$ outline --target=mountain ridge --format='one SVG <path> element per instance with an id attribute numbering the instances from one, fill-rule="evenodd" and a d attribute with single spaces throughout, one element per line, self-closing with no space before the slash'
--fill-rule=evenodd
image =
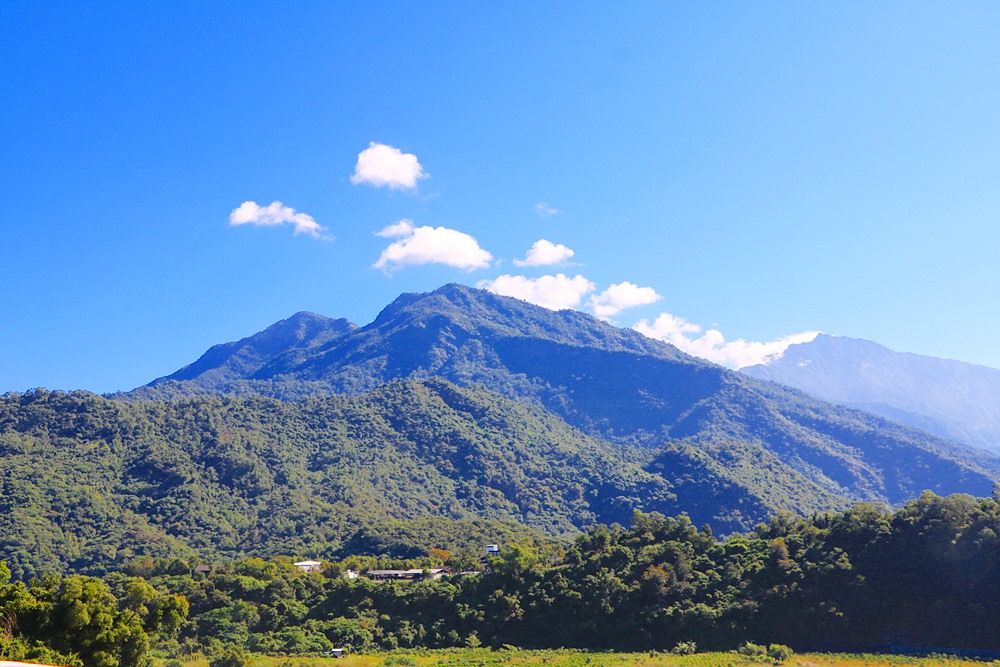
<path id="1" fill-rule="evenodd" d="M 261 358 L 251 374 L 211 369 L 190 380 L 159 379 L 128 397 L 164 398 L 217 393 L 299 400 L 326 394 L 362 395 L 392 381 L 440 378 L 464 387 L 481 386 L 504 397 L 540 406 L 588 436 L 600 438 L 623 448 L 642 450 L 648 466 L 656 466 L 692 505 L 705 508 L 708 520 L 747 527 L 770 512 L 788 509 L 813 512 L 838 507 L 854 499 L 900 503 L 928 488 L 940 493 L 966 490 L 988 494 L 1000 474 L 998 461 L 958 445 L 856 410 L 836 406 L 684 354 L 675 347 L 573 310 L 556 311 L 453 283 L 425 294 L 403 294 L 383 309 L 372 323 L 311 344 Z M 707 501 L 706 490 L 734 489 L 749 512 Z"/>
<path id="2" fill-rule="evenodd" d="M 989 495 L 1000 478 L 1000 459 L 921 431 L 690 357 L 671 346 L 574 311 L 553 311 L 473 288 L 451 285 L 426 294 L 402 295 L 367 326 L 300 312 L 242 340 L 214 346 L 191 365 L 127 394 L 101 398 L 88 393 L 31 392 L 0 399 L 0 448 L 7 464 L 0 470 L 0 549 L 15 554 L 23 575 L 33 572 L 33 554 L 48 553 L 68 567 L 99 570 L 137 555 L 288 553 L 335 554 L 346 548 L 402 553 L 512 534 L 522 529 L 561 537 L 595 523 L 628 523 L 634 510 L 682 513 L 719 533 L 744 532 L 778 513 L 823 514 L 862 500 L 898 505 L 922 493 Z"/>
<path id="3" fill-rule="evenodd" d="M 938 436 L 1000 453 L 1000 370 L 968 363 L 909 353 L 895 352 L 873 341 L 820 334 L 812 342 L 789 346 L 782 357 L 766 365 L 757 365 L 739 369 L 746 375 L 794 387 L 822 399 L 854 407 L 923 429 Z"/>
<path id="4" fill-rule="evenodd" d="M 386 374 L 380 374 L 379 380 L 384 381 L 405 373 L 434 374 L 447 365 L 455 353 L 476 358 L 479 352 L 476 341 L 516 340 L 526 338 L 558 344 L 614 350 L 628 350 L 669 358 L 685 356 L 673 346 L 650 339 L 634 331 L 617 328 L 574 310 L 551 311 L 525 302 L 456 284 L 450 284 L 430 293 L 402 295 L 382 310 L 372 323 L 358 330 L 356 340 L 331 342 L 314 358 L 306 361 L 294 370 L 310 380 L 320 380 L 329 375 L 331 366 L 356 366 L 375 356 L 384 363 Z M 406 356 L 399 347 L 427 348 L 426 357 Z M 398 345 L 386 346 L 381 343 L 388 337 L 402 337 Z"/>
<path id="5" fill-rule="evenodd" d="M 254 374 L 264 365 L 261 361 L 262 357 L 285 356 L 321 345 L 357 329 L 357 325 L 343 318 L 333 319 L 307 311 L 301 311 L 286 319 L 276 322 L 257 334 L 233 342 L 214 345 L 194 362 L 165 377 L 153 381 L 150 385 L 164 381 L 180 381 L 189 380 L 214 372 L 222 376 Z"/>

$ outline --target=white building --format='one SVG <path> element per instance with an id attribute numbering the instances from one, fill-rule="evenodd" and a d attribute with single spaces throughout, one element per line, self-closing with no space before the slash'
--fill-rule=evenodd
<path id="1" fill-rule="evenodd" d="M 322 566 L 322 562 L 312 560 L 303 561 L 292 564 L 304 572 L 317 572 L 321 570 Z"/>

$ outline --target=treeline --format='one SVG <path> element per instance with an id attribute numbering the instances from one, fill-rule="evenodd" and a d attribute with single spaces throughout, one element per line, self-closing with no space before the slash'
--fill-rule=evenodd
<path id="1" fill-rule="evenodd" d="M 847 511 L 804 518 L 780 514 L 750 534 L 719 540 L 686 518 L 636 513 L 631 527 L 596 526 L 564 549 L 528 539 L 510 543 L 489 564 L 489 571 L 421 582 L 381 582 L 344 578 L 345 569 L 428 567 L 449 562 L 468 567 L 440 549 L 419 560 L 400 561 L 359 557 L 327 564 L 322 572 L 302 573 L 287 559 L 246 559 L 196 572 L 181 559 L 143 558 L 101 580 L 76 576 L 0 586 L 4 657 L 22 657 L 30 650 L 53 650 L 89 665 L 108 667 L 139 665 L 153 648 L 166 655 L 221 655 L 235 651 L 296 655 L 344 647 L 357 651 L 406 647 L 499 646 L 656 650 L 695 645 L 703 649 L 730 649 L 746 642 L 789 645 L 797 649 L 875 649 L 899 644 L 1000 650 L 1000 500 L 959 495 L 940 497 L 928 492 L 894 512 L 872 504 L 858 504 Z M 83 637 L 119 637 L 117 645 L 79 643 Z M 98 619 L 109 632 L 90 631 Z"/>

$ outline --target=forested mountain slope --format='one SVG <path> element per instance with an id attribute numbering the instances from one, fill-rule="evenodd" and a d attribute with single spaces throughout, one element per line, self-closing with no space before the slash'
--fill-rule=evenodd
<path id="1" fill-rule="evenodd" d="M 90 394 L 37 391 L 0 398 L 0 551 L 18 577 L 48 570 L 103 571 L 140 555 L 189 556 L 221 561 L 240 555 L 370 553 L 421 554 L 431 547 L 480 550 L 483 544 L 529 534 L 564 535 L 596 522 L 627 522 L 634 508 L 679 509 L 667 482 L 609 443 L 586 436 L 539 408 L 510 401 L 481 389 L 464 389 L 436 379 L 425 383 L 389 383 L 364 396 L 336 395 L 295 403 L 266 398 L 205 397 L 168 402 L 115 402 Z"/>
<path id="2" fill-rule="evenodd" d="M 171 401 L 114 401 L 83 392 L 34 391 L 0 398 L 0 547 L 18 577 L 49 570 L 104 571 L 140 555 L 183 556 L 222 560 L 242 555 L 332 556 L 349 553 L 416 555 L 432 547 L 473 550 L 528 533 L 563 536 L 595 523 L 628 523 L 634 510 L 687 513 L 721 531 L 744 530 L 778 511 L 816 512 L 844 506 L 854 499 L 918 493 L 925 486 L 947 493 L 958 487 L 987 493 L 993 478 L 972 463 L 946 458 L 884 425 L 878 432 L 859 430 L 858 421 L 814 409 L 815 403 L 774 404 L 762 393 L 759 413 L 733 418 L 733 400 L 703 401 L 677 424 L 678 437 L 654 446 L 634 446 L 587 435 L 540 407 L 508 399 L 482 387 L 462 388 L 439 378 L 422 381 L 393 381 L 362 395 L 330 395 L 292 403 L 264 397 L 209 396 Z M 856 439 L 871 447 L 866 455 L 853 446 Z M 836 476 L 857 481 L 850 487 L 838 483 Z M 776 433 L 772 446 L 756 439 Z"/>
<path id="3" fill-rule="evenodd" d="M 667 344 L 571 310 L 555 312 L 514 299 L 459 285 L 448 285 L 428 294 L 401 296 L 368 325 L 360 328 L 339 327 L 337 335 L 298 344 L 290 353 L 272 342 L 272 328 L 245 340 L 255 349 L 274 350 L 269 358 L 258 357 L 252 369 L 242 371 L 231 359 L 210 353 L 190 367 L 137 390 L 126 397 L 172 397 L 217 392 L 299 399 L 320 394 L 365 392 L 395 379 L 441 377 L 464 386 L 482 385 L 509 398 L 540 406 L 587 434 L 640 453 L 651 470 L 669 480 L 683 510 L 724 530 L 747 528 L 776 510 L 816 511 L 839 506 L 846 499 L 902 502 L 929 488 L 939 493 L 989 493 L 998 474 L 996 459 L 858 411 L 831 405 L 688 356 Z"/>
<path id="4" fill-rule="evenodd" d="M 371 324 L 358 328 L 343 320 L 332 320 L 310 313 L 300 313 L 240 342 L 214 346 L 196 362 L 129 394 L 133 397 L 173 397 L 206 392 L 267 395 L 292 400 L 320 393 L 359 393 L 394 379 L 438 375 L 463 384 L 479 382 L 503 392 L 533 397 L 538 391 L 519 369 L 509 368 L 505 357 L 513 355 L 512 364 L 523 358 L 522 345 L 542 356 L 552 349 L 567 348 L 636 354 L 645 357 L 700 363 L 669 345 L 646 337 L 634 331 L 614 327 L 578 311 L 566 310 L 556 312 L 515 299 L 452 283 L 428 294 L 403 294 L 385 308 Z M 288 346 L 285 331 L 302 320 L 312 323 L 313 327 L 295 326 L 299 336 Z M 230 352 L 231 348 L 253 350 L 252 365 Z"/>
<path id="5" fill-rule="evenodd" d="M 219 387 L 258 373 L 265 365 L 274 364 L 280 359 L 284 364 L 292 364 L 323 344 L 333 341 L 359 328 L 345 319 L 330 319 L 314 313 L 300 312 L 285 320 L 280 321 L 257 334 L 239 341 L 215 345 L 196 361 L 171 375 L 170 379 L 181 381 L 185 380 L 198 379 L 200 384 Z"/>
<path id="6" fill-rule="evenodd" d="M 838 406 L 689 357 L 670 346 L 573 311 L 554 312 L 478 290 L 452 284 L 426 295 L 403 295 L 366 328 L 304 312 L 239 342 L 215 346 L 199 360 L 172 376 L 114 400 L 83 393 L 34 391 L 0 398 L 0 545 L 20 575 L 47 570 L 100 571 L 140 554 L 229 558 L 240 555 L 424 552 L 428 547 L 473 548 L 530 530 L 556 537 L 595 523 L 628 522 L 634 510 L 687 513 L 696 524 L 709 523 L 718 533 L 747 530 L 781 510 L 809 514 L 842 508 L 859 499 L 899 504 L 928 489 L 943 495 L 959 492 L 989 495 L 999 474 L 995 458 L 870 415 Z"/>

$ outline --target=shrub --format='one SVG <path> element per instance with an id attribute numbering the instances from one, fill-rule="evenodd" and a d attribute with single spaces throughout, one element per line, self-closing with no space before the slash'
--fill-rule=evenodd
<path id="1" fill-rule="evenodd" d="M 794 655 L 794 651 L 788 646 L 779 644 L 770 644 L 767 649 L 767 655 L 773 659 L 777 663 L 783 662 Z"/>
<path id="2" fill-rule="evenodd" d="M 382 662 L 382 667 L 415 667 L 416 661 L 411 656 L 389 656 Z"/>
<path id="3" fill-rule="evenodd" d="M 224 650 L 222 654 L 210 661 L 209 667 L 248 667 L 252 664 L 253 660 L 252 656 L 241 648 L 230 646 Z"/>
<path id="4" fill-rule="evenodd" d="M 671 649 L 671 653 L 677 655 L 690 655 L 697 652 L 697 644 L 693 641 L 680 641 Z"/>
<path id="5" fill-rule="evenodd" d="M 739 654 L 747 656 L 767 656 L 767 650 L 764 646 L 755 644 L 748 641 L 740 645 L 737 650 Z"/>

